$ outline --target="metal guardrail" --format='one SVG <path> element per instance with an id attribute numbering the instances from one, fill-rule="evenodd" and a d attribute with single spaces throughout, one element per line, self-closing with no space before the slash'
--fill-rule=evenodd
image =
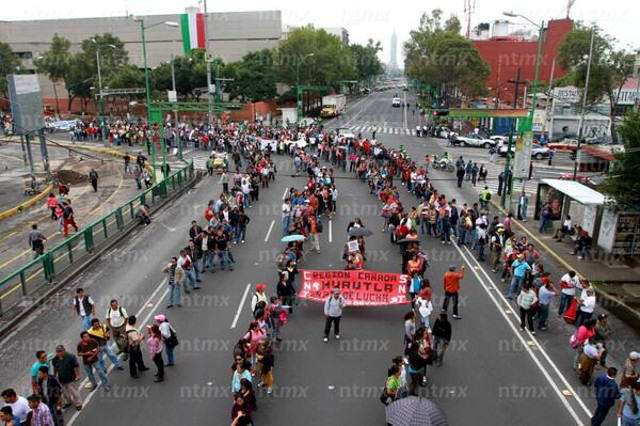
<path id="1" fill-rule="evenodd" d="M 145 204 L 152 207 L 173 193 L 178 192 L 193 179 L 195 174 L 193 160 L 188 165 L 159 182 L 155 185 L 80 230 L 76 233 L 0 281 L 0 314 L 22 302 L 24 298 L 32 295 L 44 286 L 53 284 L 60 275 L 74 264 L 84 261 L 93 254 L 94 250 L 111 238 L 127 231 L 131 224 L 137 221 L 136 214 L 138 207 Z"/>

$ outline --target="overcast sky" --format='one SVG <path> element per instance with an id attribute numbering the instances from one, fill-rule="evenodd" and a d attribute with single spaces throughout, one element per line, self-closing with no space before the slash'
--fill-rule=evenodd
<path id="1" fill-rule="evenodd" d="M 371 37 L 382 42 L 384 51 L 380 56 L 385 63 L 389 60 L 390 37 L 395 29 L 398 36 L 398 51 L 401 56 L 403 42 L 409 38 L 409 31 L 418 27 L 421 14 L 434 8 L 441 8 L 446 16 L 453 14 L 457 15 L 466 29 L 465 0 L 432 0 L 428 2 L 375 0 L 362 1 L 326 0 L 310 2 L 298 2 L 278 0 L 244 0 L 237 2 L 209 0 L 208 9 L 214 12 L 233 11 L 282 10 L 283 26 L 313 24 L 317 27 L 344 27 L 348 30 L 351 42 L 364 43 Z M 122 16 L 128 13 L 144 15 L 155 14 L 182 13 L 185 7 L 198 5 L 198 0 L 110 0 L 106 1 L 70 0 L 22 0 L 10 7 L 3 8 L 1 20 L 70 18 L 79 17 Z M 637 20 L 640 16 L 640 0 L 575 0 L 571 13 L 572 19 L 590 22 L 595 18 L 598 25 L 620 41 L 620 46 L 630 50 L 640 49 L 640 39 Z M 566 0 L 537 0 L 519 5 L 517 11 L 536 22 L 566 17 Z M 497 19 L 508 19 L 501 15 L 504 10 L 514 10 L 514 0 L 477 0 L 471 19 L 472 28 L 479 22 L 492 22 Z M 510 18 L 512 22 L 523 23 L 522 19 Z"/>

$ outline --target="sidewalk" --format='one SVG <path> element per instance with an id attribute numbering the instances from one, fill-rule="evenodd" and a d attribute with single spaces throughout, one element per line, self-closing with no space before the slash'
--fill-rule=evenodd
<path id="1" fill-rule="evenodd" d="M 553 234 L 551 230 L 541 234 L 538 229 L 540 223 L 530 218 L 526 222 L 513 220 L 517 227 L 526 233 L 529 239 L 534 241 L 535 245 L 545 250 L 561 265 L 567 270 L 574 270 L 580 276 L 587 278 L 595 286 L 596 290 L 603 300 L 598 301 L 600 305 L 604 305 L 610 310 L 636 329 L 640 329 L 640 263 L 631 260 L 625 263 L 614 262 L 612 257 L 598 253 L 595 247 L 591 250 L 591 255 L 583 260 L 578 259 L 578 256 L 569 254 L 573 251 L 572 240 L 568 237 L 559 242 L 553 238 Z M 491 203 L 504 214 L 504 210 L 493 202 Z"/>

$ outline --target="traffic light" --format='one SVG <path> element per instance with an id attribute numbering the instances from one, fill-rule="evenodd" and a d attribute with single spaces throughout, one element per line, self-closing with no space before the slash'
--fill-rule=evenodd
<path id="1" fill-rule="evenodd" d="M 432 112 L 433 117 L 440 117 L 449 115 L 449 110 L 447 109 L 433 109 Z"/>

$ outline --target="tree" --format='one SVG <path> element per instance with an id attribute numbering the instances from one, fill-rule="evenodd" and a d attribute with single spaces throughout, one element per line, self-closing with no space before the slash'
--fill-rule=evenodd
<path id="1" fill-rule="evenodd" d="M 81 107 L 83 111 L 86 109 L 86 101 L 91 98 L 92 92 L 93 82 L 95 78 L 94 70 L 86 60 L 82 53 L 78 53 L 71 56 L 69 70 L 67 74 L 66 86 L 68 93 L 68 108 L 70 112 L 72 105 L 74 99 L 79 98 L 81 101 Z"/>
<path id="2" fill-rule="evenodd" d="M 66 85 L 72 56 L 70 52 L 71 41 L 55 34 L 52 40 L 50 49 L 42 54 L 42 56 L 34 60 L 35 67 L 39 73 L 46 74 L 53 83 L 55 101 L 56 103 L 56 114 L 60 113 L 59 103 L 56 83 L 62 80 Z"/>
<path id="3" fill-rule="evenodd" d="M 610 117 L 611 135 L 614 143 L 617 139 L 614 114 L 619 95 L 624 84 L 633 73 L 635 57 L 631 54 L 614 48 L 616 40 L 607 35 L 601 33 L 599 28 L 595 27 L 594 41 L 589 80 L 589 86 L 587 90 L 587 107 L 592 107 L 602 102 L 604 96 L 610 104 Z M 568 71 L 565 81 L 568 81 L 582 91 L 585 90 L 587 62 L 590 46 L 592 28 L 576 22 L 571 32 L 565 38 L 559 48 L 558 60 L 561 66 Z"/>
<path id="4" fill-rule="evenodd" d="M 442 26 L 442 10 L 436 9 L 429 14 L 425 14 L 421 17 L 419 30 L 410 31 L 410 38 L 404 45 L 406 55 L 405 68 L 405 74 L 423 85 L 428 85 L 441 91 L 441 101 L 450 104 L 450 96 L 460 91 L 467 96 L 472 97 L 486 93 L 486 81 L 490 73 L 489 65 L 484 62 L 475 46 L 459 33 L 461 27 L 458 19 L 452 15 Z"/>
<path id="5" fill-rule="evenodd" d="M 625 117 L 618 130 L 624 142 L 624 151 L 614 155 L 615 159 L 608 171 L 605 180 L 598 186 L 598 190 L 614 198 L 618 204 L 625 205 L 629 205 L 636 209 L 640 209 L 640 181 L 637 177 L 638 164 L 640 164 L 640 112 L 636 112 L 630 111 Z"/>
<path id="6" fill-rule="evenodd" d="M 352 44 L 350 47 L 354 60 L 357 71 L 357 81 L 369 84 L 378 76 L 384 73 L 384 68 L 378 57 L 377 53 L 382 50 L 380 42 L 376 42 L 372 39 L 369 39 L 367 45 Z"/>
<path id="7" fill-rule="evenodd" d="M 14 53 L 9 45 L 5 43 L 0 42 L 0 94 L 6 93 L 7 89 L 7 83 L 6 76 L 11 74 L 15 74 L 20 63 L 18 59 L 15 57 Z"/>
<path id="8" fill-rule="evenodd" d="M 274 62 L 274 54 L 272 50 L 264 49 L 263 50 L 249 53 L 244 56 L 242 60 L 231 63 L 224 67 L 222 73 L 223 77 L 233 79 L 233 81 L 229 81 L 224 83 L 225 92 L 229 93 L 230 99 L 238 99 L 242 102 L 258 102 L 274 98 L 277 94 L 276 86 L 277 78 L 277 74 Z"/>
<path id="9" fill-rule="evenodd" d="M 338 37 L 330 34 L 321 29 L 315 29 L 312 25 L 292 30 L 277 48 L 275 57 L 278 70 L 278 80 L 294 87 L 297 83 L 296 69 L 299 63 L 305 58 L 300 68 L 301 81 L 306 85 L 330 85 L 346 79 L 353 79 L 356 75 L 356 69 L 353 56 L 348 46 L 344 45 Z M 311 53 L 313 57 L 308 57 Z"/>

